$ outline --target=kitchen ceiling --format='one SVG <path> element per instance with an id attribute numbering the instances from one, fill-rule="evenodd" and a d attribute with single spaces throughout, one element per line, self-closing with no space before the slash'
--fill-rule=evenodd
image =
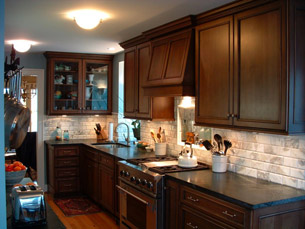
<path id="1" fill-rule="evenodd" d="M 101 54 L 112 53 L 116 53 L 122 50 L 118 43 L 122 42 L 139 35 L 144 31 L 148 30 L 179 18 L 192 14 L 197 14 L 233 1 L 231 0 L 86 0 L 5 0 L 5 40 L 26 39 L 37 42 L 37 45 L 32 46 L 29 52 L 59 51 L 68 52 L 93 53 Z M 110 17 L 106 20 L 94 30 L 84 30 L 78 27 L 75 22 L 67 17 L 68 12 L 81 9 L 96 9 L 108 13 Z M 10 52 L 11 45 L 5 43 L 5 51 Z M 113 51 L 107 49 L 111 47 L 115 47 Z"/>

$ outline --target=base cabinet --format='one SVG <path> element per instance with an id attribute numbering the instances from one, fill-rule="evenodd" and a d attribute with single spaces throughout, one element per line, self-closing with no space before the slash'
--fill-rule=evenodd
<path id="1" fill-rule="evenodd" d="M 166 228 L 186 228 L 190 229 L 195 228 L 240 228 L 263 229 L 277 228 L 278 229 L 284 229 L 288 228 L 301 229 L 305 228 L 305 201 L 298 201 L 290 203 L 255 209 L 247 209 L 242 207 L 207 194 L 171 180 L 166 180 L 166 214 L 165 218 Z"/>
<path id="2" fill-rule="evenodd" d="M 77 193 L 80 191 L 79 178 L 79 147 L 77 146 L 65 145 L 67 146 L 48 146 L 47 157 L 47 180 L 49 192 L 55 196 L 65 195 L 69 195 L 72 193 Z"/>

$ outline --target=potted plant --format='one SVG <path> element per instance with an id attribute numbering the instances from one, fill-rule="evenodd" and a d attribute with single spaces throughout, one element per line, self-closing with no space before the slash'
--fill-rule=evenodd
<path id="1" fill-rule="evenodd" d="M 134 120 L 131 124 L 133 127 L 133 131 L 134 137 L 138 140 L 140 140 L 141 136 L 140 138 L 140 129 L 141 125 L 140 120 Z"/>

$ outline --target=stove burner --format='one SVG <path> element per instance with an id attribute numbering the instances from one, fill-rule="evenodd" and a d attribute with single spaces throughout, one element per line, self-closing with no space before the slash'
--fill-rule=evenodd
<path id="1" fill-rule="evenodd" d="M 191 168 L 184 168 L 180 167 L 177 165 L 166 166 L 160 167 L 153 167 L 149 168 L 150 171 L 155 172 L 161 174 L 167 173 L 180 172 L 188 171 L 201 170 L 207 169 L 209 168 L 208 165 L 207 165 L 203 163 L 198 163 L 198 166 Z"/>

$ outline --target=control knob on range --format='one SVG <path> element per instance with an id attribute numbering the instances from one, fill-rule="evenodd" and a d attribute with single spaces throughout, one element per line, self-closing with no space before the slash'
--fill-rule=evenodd
<path id="1" fill-rule="evenodd" d="M 141 183 L 141 179 L 137 179 L 136 182 L 136 184 L 140 184 Z"/>
<path id="2" fill-rule="evenodd" d="M 146 183 L 148 183 L 146 179 L 142 180 L 141 184 L 144 186 L 148 184 Z"/>
<path id="3" fill-rule="evenodd" d="M 147 185 L 147 186 L 149 189 L 153 188 L 153 183 L 152 182 L 148 182 Z"/>
<path id="4" fill-rule="evenodd" d="M 121 170 L 120 173 L 121 177 L 122 176 L 126 173 L 124 170 Z"/>
<path id="5" fill-rule="evenodd" d="M 131 182 L 134 182 L 136 179 L 135 175 L 134 177 L 133 175 L 130 179 Z"/>
<path id="6" fill-rule="evenodd" d="M 125 177 L 131 176 L 130 175 L 130 174 L 127 170 L 124 175 L 125 175 Z"/>

